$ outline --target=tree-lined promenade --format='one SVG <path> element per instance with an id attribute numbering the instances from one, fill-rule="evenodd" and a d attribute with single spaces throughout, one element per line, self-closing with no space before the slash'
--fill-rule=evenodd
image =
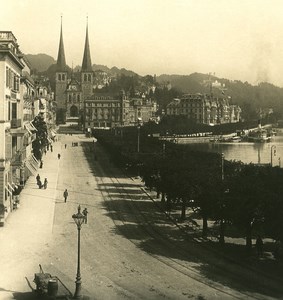
<path id="1" fill-rule="evenodd" d="M 128 172 L 133 172 L 133 176 L 139 174 L 148 188 L 156 191 L 156 197 L 160 199 L 162 207 L 167 211 L 180 207 L 180 221 L 185 221 L 187 208 L 193 210 L 202 220 L 202 235 L 205 239 L 210 232 L 207 220 L 213 220 L 216 225 L 218 238 L 220 243 L 224 244 L 227 231 L 236 231 L 238 236 L 245 238 L 247 251 L 251 254 L 252 244 L 252 239 L 259 236 L 271 238 L 280 243 L 283 239 L 283 233 L 281 229 L 283 224 L 283 201 L 282 197 L 283 187 L 283 170 L 278 167 L 273 167 L 269 165 L 261 166 L 254 164 L 245 164 L 239 161 L 230 161 L 224 160 L 221 154 L 188 151 L 187 146 L 160 141 L 149 136 L 143 126 L 139 129 L 133 127 L 108 130 L 95 131 L 94 135 L 98 140 L 110 153 L 114 162 L 121 167 L 126 167 Z"/>

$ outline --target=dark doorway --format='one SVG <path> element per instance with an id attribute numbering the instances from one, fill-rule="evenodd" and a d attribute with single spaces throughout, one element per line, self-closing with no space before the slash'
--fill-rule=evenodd
<path id="1" fill-rule="evenodd" d="M 70 107 L 70 117 L 78 117 L 78 108 L 77 107 L 73 105 L 73 106 Z"/>

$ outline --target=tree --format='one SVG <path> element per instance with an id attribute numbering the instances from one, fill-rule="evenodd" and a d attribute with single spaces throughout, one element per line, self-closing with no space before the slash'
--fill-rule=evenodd
<path id="1" fill-rule="evenodd" d="M 266 178 L 266 168 L 254 165 L 254 164 L 245 165 L 243 164 L 237 171 L 236 175 L 229 181 L 229 202 L 228 202 L 232 223 L 239 229 L 244 231 L 246 238 L 246 247 L 249 253 L 250 253 L 252 246 L 252 237 L 253 229 L 263 223 L 265 202 L 269 191 L 266 188 L 265 182 Z"/>
<path id="2" fill-rule="evenodd" d="M 46 123 L 41 115 L 37 115 L 39 116 L 36 116 L 32 122 L 32 123 L 36 129 L 36 139 L 32 142 L 33 153 L 36 158 L 36 159 L 41 160 L 42 156 L 42 151 L 48 144 L 48 136 L 47 127 Z"/>

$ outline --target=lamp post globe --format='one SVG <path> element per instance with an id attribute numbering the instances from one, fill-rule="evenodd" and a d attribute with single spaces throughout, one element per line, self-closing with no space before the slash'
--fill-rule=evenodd
<path id="1" fill-rule="evenodd" d="M 81 291 L 81 283 L 80 264 L 80 232 L 83 221 L 84 223 L 85 217 L 81 212 L 81 208 L 79 204 L 78 208 L 78 212 L 77 213 L 72 215 L 72 217 L 75 222 L 77 226 L 78 234 L 78 252 L 77 269 L 76 282 L 75 280 L 76 286 L 76 291 L 75 289 L 74 299 L 80 299 L 82 298 Z"/>

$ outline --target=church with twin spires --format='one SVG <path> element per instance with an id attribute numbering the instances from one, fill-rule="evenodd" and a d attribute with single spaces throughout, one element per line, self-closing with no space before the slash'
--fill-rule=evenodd
<path id="1" fill-rule="evenodd" d="M 80 72 L 76 72 L 76 77 L 73 71 L 68 73 L 68 68 L 66 63 L 63 38 L 62 19 L 61 17 L 61 25 L 59 46 L 56 69 L 55 88 L 55 99 L 57 107 L 57 123 L 63 123 L 67 120 L 77 121 L 79 122 L 83 115 L 85 99 L 90 97 L 93 93 L 93 89 L 94 73 L 92 69 L 88 33 L 88 23 L 86 27 L 86 33 L 82 65 Z"/>

